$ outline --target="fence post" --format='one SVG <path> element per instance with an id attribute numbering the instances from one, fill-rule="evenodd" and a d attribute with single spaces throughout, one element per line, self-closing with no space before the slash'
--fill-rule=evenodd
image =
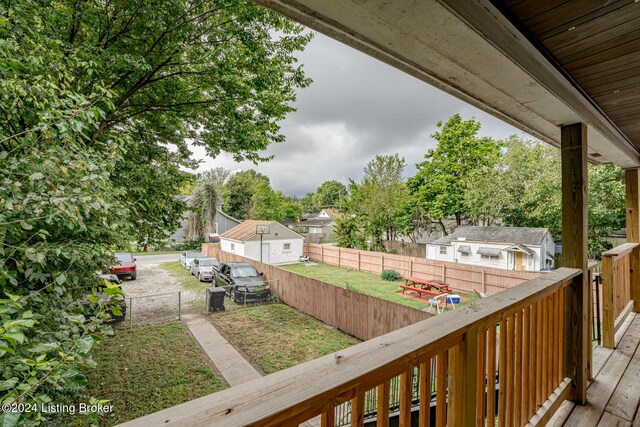
<path id="1" fill-rule="evenodd" d="M 409 276 L 412 277 L 413 275 L 413 261 L 411 258 L 409 261 L 410 265 L 409 272 Z"/>
<path id="2" fill-rule="evenodd" d="M 442 276 L 441 280 L 443 281 L 447 281 L 445 280 L 446 276 L 446 265 L 444 264 L 442 264 Z"/>
<path id="3" fill-rule="evenodd" d="M 358 263 L 357 268 L 358 271 L 361 271 L 361 253 L 358 249 L 357 254 L 357 259 Z"/>
<path id="4" fill-rule="evenodd" d="M 133 313 L 132 298 L 130 298 L 129 310 L 130 318 L 130 330 L 132 327 Z"/>
<path id="5" fill-rule="evenodd" d="M 341 250 L 342 249 L 338 248 L 338 265 L 340 268 L 341 264 Z"/>
<path id="6" fill-rule="evenodd" d="M 481 287 L 481 291 L 482 293 L 486 293 L 486 280 L 485 276 L 486 272 L 483 268 L 482 270 L 482 276 Z"/>
<path id="7" fill-rule="evenodd" d="M 324 263 L 324 248 L 321 244 L 320 246 L 321 250 L 321 263 Z"/>
<path id="8" fill-rule="evenodd" d="M 384 254 L 381 254 L 381 275 L 384 271 Z"/>
<path id="9" fill-rule="evenodd" d="M 615 285 L 614 281 L 616 276 L 616 268 L 615 257 L 605 255 L 602 258 L 602 272 L 601 274 L 602 284 L 603 315 L 602 324 L 603 346 L 607 348 L 613 349 L 615 344 L 615 332 L 614 325 L 615 321 L 614 302 Z"/>
<path id="10" fill-rule="evenodd" d="M 178 320 L 181 320 L 181 291 L 178 291 Z"/>

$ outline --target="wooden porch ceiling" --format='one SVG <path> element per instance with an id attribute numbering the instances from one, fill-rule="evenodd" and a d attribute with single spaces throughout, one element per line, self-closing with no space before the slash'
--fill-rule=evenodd
<path id="1" fill-rule="evenodd" d="M 494 0 L 496 7 L 574 83 L 614 124 L 631 142 L 635 147 L 640 148 L 640 2 L 633 0 L 601 1 L 593 0 L 552 0 L 541 2 L 526 0 Z"/>
<path id="2" fill-rule="evenodd" d="M 632 0 L 552 0 L 546 1 L 514 0 L 253 0 L 393 66 L 513 125 L 539 139 L 558 147 L 560 143 L 560 126 L 581 122 L 587 124 L 589 161 L 600 163 L 613 163 L 625 168 L 640 168 L 640 78 L 637 69 L 640 64 L 640 31 L 632 31 L 640 25 L 640 4 Z"/>

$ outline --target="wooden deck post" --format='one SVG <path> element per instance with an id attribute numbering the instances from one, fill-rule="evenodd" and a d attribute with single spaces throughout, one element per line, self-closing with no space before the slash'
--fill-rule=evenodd
<path id="1" fill-rule="evenodd" d="M 626 243 L 640 243 L 640 198 L 639 194 L 640 188 L 640 175 L 638 169 L 625 171 L 626 179 Z M 631 298 L 634 302 L 634 306 L 633 311 L 640 312 L 640 247 L 636 247 L 633 251 L 630 262 L 630 268 Z"/>
<path id="2" fill-rule="evenodd" d="M 617 277 L 615 256 L 602 256 L 602 271 L 601 275 L 602 279 L 602 310 L 603 314 L 602 319 L 602 343 L 603 347 L 613 349 L 615 346 L 615 319 L 616 315 L 614 311 L 614 298 L 616 285 L 614 281 Z"/>
<path id="3" fill-rule="evenodd" d="M 572 285 L 565 287 L 564 308 L 565 327 L 564 332 L 564 375 L 572 380 L 571 400 L 579 404 L 587 403 L 587 383 L 590 373 L 591 346 L 589 308 L 591 291 L 588 281 L 587 226 L 588 215 L 587 192 L 588 185 L 587 164 L 587 124 L 577 123 L 561 127 L 562 204 L 562 239 L 563 251 L 562 262 L 564 267 L 580 268 L 584 273 L 573 279 Z"/>

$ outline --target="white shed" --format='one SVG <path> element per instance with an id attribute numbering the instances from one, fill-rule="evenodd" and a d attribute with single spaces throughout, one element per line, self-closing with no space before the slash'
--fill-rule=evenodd
<path id="1" fill-rule="evenodd" d="M 247 220 L 220 235 L 221 250 L 273 265 L 298 262 L 299 257 L 303 254 L 304 237 L 280 223 L 276 221 Z M 259 229 L 266 234 L 258 234 Z"/>

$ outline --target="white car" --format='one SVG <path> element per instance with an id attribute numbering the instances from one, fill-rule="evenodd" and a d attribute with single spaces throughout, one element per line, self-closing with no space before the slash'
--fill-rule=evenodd
<path id="1" fill-rule="evenodd" d="M 216 258 L 197 258 L 192 261 L 190 269 L 190 274 L 197 276 L 199 281 L 213 281 L 213 276 L 215 271 L 219 269 L 220 264 Z"/>
<path id="2" fill-rule="evenodd" d="M 185 251 L 180 255 L 179 262 L 185 269 L 189 270 L 191 266 L 192 261 L 197 258 L 205 258 L 204 254 L 202 252 L 198 251 Z"/>

